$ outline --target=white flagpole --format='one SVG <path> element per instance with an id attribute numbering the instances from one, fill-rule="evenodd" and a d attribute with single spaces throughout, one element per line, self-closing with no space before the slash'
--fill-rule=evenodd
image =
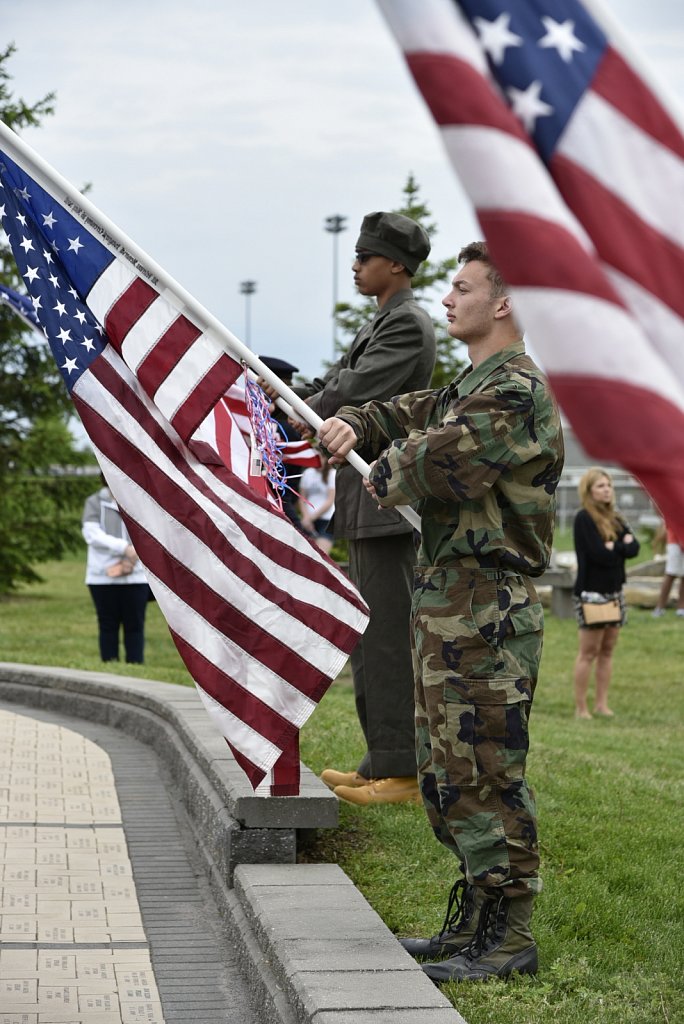
<path id="1" fill-rule="evenodd" d="M 316 432 L 324 421 L 249 349 L 143 250 L 111 221 L 66 179 L 41 157 L 8 126 L 0 121 L 0 145 L 14 161 L 74 217 L 81 221 L 88 230 L 96 235 L 99 242 L 119 259 L 124 255 L 138 273 L 180 312 L 204 332 L 211 333 L 234 359 L 247 365 L 259 376 L 264 378 L 286 401 L 297 418 L 309 423 Z M 352 450 L 346 459 L 366 480 L 369 475 L 369 465 Z M 396 508 L 415 529 L 420 530 L 420 518 L 411 506 L 400 506 Z"/>

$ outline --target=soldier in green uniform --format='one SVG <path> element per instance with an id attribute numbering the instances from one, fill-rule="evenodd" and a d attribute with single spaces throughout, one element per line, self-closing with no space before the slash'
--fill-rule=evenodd
<path id="1" fill-rule="evenodd" d="M 482 242 L 466 246 L 459 254 L 459 270 L 445 299 L 449 333 L 467 344 L 471 365 L 446 388 L 403 395 L 384 403 L 371 402 L 358 409 L 347 407 L 323 423 L 318 436 L 338 462 L 353 448 L 373 463 L 366 488 L 381 508 L 413 503 L 421 513 L 422 531 L 412 604 L 418 773 L 423 801 L 436 837 L 458 857 L 463 877 L 453 886 L 442 931 L 430 939 L 401 940 L 411 954 L 433 959 L 422 967 L 435 982 L 508 976 L 512 971 L 534 973 L 538 957 L 530 926 L 533 899 L 541 887 L 534 797 L 525 777 L 529 719 L 542 647 L 543 613 L 532 582 L 549 564 L 555 515 L 555 492 L 564 459 L 560 416 L 545 377 L 527 354 L 508 291 Z"/>
<path id="2" fill-rule="evenodd" d="M 358 766 L 327 767 L 320 776 L 341 800 L 361 806 L 419 801 L 414 748 L 413 674 L 409 627 L 413 572 L 416 556 L 413 527 L 394 510 L 379 515 L 356 470 L 344 463 L 337 475 L 333 534 L 348 541 L 349 575 L 369 606 L 371 622 L 350 658 L 357 711 L 367 748 Z M 416 303 L 410 280 L 430 253 L 430 240 L 424 229 L 412 219 L 397 213 L 377 211 L 363 217 L 352 267 L 355 285 L 362 295 L 376 298 L 377 311 L 361 328 L 348 350 L 323 376 L 294 389 L 322 419 L 335 415 L 342 406 L 359 406 L 371 400 L 386 401 L 395 395 L 429 386 L 435 362 L 435 335 L 430 315 Z M 304 437 L 312 435 L 306 423 L 294 423 Z M 277 392 L 265 385 L 265 391 L 273 397 Z"/>

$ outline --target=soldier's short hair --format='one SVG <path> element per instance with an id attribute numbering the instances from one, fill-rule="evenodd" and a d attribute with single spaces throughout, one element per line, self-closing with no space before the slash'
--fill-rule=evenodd
<path id="1" fill-rule="evenodd" d="M 458 264 L 475 261 L 482 262 L 488 267 L 487 277 L 490 283 L 492 298 L 498 298 L 508 293 L 509 289 L 499 271 L 491 259 L 486 241 L 475 241 L 463 247 L 458 254 Z"/>

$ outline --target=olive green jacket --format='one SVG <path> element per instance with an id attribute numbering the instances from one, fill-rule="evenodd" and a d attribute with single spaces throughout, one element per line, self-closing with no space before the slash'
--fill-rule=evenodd
<path id="1" fill-rule="evenodd" d="M 435 361 L 435 340 L 433 324 L 428 314 L 417 304 L 410 289 L 404 289 L 394 295 L 359 332 L 347 353 L 323 377 L 295 390 L 324 419 L 337 414 L 341 406 L 359 406 L 372 400 L 385 401 L 404 392 L 424 388 L 429 384 Z M 380 512 L 363 488 L 361 474 L 346 464 L 336 474 L 335 512 L 333 526 L 335 536 L 358 539 L 409 532 L 412 528 L 396 511 Z"/>

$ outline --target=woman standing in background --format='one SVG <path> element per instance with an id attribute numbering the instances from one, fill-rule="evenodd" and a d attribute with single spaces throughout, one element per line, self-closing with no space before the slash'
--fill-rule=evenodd
<path id="1" fill-rule="evenodd" d="M 96 610 L 98 620 L 100 657 L 103 662 L 119 660 L 119 633 L 123 629 L 126 663 L 144 663 L 144 626 L 149 590 L 145 575 L 111 492 L 106 485 L 86 500 L 83 513 L 82 532 L 88 547 L 86 579 Z"/>
<path id="2" fill-rule="evenodd" d="M 594 714 L 613 717 L 607 701 L 612 672 L 612 657 L 625 616 L 623 588 L 625 580 L 625 560 L 636 556 L 639 551 L 639 543 L 616 507 L 612 480 L 608 472 L 593 466 L 582 477 L 579 484 L 580 508 L 574 521 L 574 540 L 577 559 L 577 576 L 574 588 L 575 605 L 579 629 L 579 649 L 575 664 L 574 681 L 576 717 L 587 720 L 592 717 L 587 705 L 587 692 L 592 669 L 595 664 L 596 690 Z M 617 612 L 614 622 L 587 623 L 584 607 L 588 603 L 600 604 L 617 600 Z"/>

